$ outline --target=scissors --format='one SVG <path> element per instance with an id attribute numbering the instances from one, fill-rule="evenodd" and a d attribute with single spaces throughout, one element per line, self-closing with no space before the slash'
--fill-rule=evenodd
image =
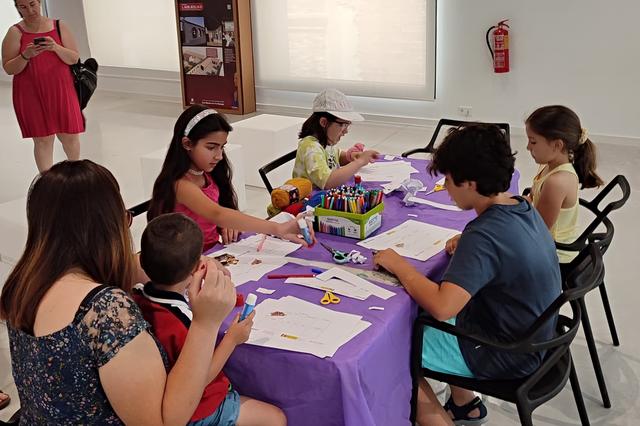
<path id="1" fill-rule="evenodd" d="M 334 304 L 339 304 L 341 299 L 330 291 L 326 291 L 324 296 L 321 300 L 320 303 L 323 305 Z"/>
<path id="2" fill-rule="evenodd" d="M 348 254 L 341 251 L 336 250 L 321 242 L 320 243 L 321 245 L 332 254 L 333 258 L 333 261 L 338 264 L 343 264 L 349 262 L 349 258 Z"/>
<path id="3" fill-rule="evenodd" d="M 444 185 L 444 179 L 440 179 L 440 180 L 436 182 L 434 188 L 430 191 L 423 195 L 429 195 L 433 193 L 442 191 L 446 189 Z"/>

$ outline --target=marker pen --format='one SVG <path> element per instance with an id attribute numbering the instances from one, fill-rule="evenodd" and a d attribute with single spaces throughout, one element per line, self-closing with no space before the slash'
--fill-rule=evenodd
<path id="1" fill-rule="evenodd" d="M 246 298 L 243 310 L 240 317 L 239 321 L 243 321 L 253 310 L 255 306 L 257 300 L 257 296 L 253 293 L 249 293 Z"/>
<path id="2" fill-rule="evenodd" d="M 300 218 L 299 220 L 298 218 L 298 224 L 305 241 L 310 245 L 314 243 L 313 242 L 306 220 L 304 218 Z"/>

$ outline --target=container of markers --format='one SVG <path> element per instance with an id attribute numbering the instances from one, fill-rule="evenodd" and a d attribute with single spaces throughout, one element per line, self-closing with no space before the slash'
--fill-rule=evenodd
<path id="1" fill-rule="evenodd" d="M 383 195 L 381 190 L 365 190 L 359 186 L 351 187 L 342 186 L 342 187 L 326 191 L 320 203 L 315 209 L 315 231 L 357 239 L 365 239 L 380 227 L 382 223 L 382 211 L 384 210 Z"/>

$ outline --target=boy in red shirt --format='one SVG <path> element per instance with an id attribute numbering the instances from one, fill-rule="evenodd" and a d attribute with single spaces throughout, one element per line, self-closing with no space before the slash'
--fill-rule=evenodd
<path id="1" fill-rule="evenodd" d="M 151 324 L 154 334 L 167 353 L 169 368 L 173 367 L 184 344 L 191 323 L 192 313 L 185 295 L 187 287 L 192 284 L 193 273 L 200 266 L 203 238 L 201 230 L 194 221 L 178 212 L 159 216 L 149 222 L 142 236 L 140 258 L 141 266 L 152 281 L 136 287 L 134 297 L 142 311 L 144 318 Z M 207 386 L 189 424 L 193 426 L 262 425 L 277 426 L 286 425 L 286 418 L 280 409 L 270 404 L 241 396 L 233 389 L 222 369 L 235 347 L 247 341 L 251 330 L 254 315 L 253 313 L 240 323 L 238 315 L 215 350 L 211 361 L 209 373 L 210 382 Z"/>

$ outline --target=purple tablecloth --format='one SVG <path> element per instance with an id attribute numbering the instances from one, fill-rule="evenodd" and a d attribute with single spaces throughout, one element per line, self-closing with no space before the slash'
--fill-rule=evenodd
<path id="1" fill-rule="evenodd" d="M 364 302 L 344 297 L 338 305 L 329 305 L 328 309 L 360 315 L 372 325 L 339 349 L 334 357 L 321 359 L 311 355 L 249 345 L 238 346 L 225 366 L 224 371 L 240 394 L 275 404 L 284 410 L 290 426 L 371 425 L 390 426 L 409 425 L 411 386 L 409 364 L 411 329 L 418 308 L 403 289 L 382 285 L 397 294 L 386 301 L 373 296 Z M 401 203 L 402 192 L 395 192 L 386 197 L 381 232 L 412 219 L 460 230 L 476 215 L 474 211 L 454 212 L 423 205 L 407 208 Z M 237 291 L 246 295 L 260 287 L 277 291 L 270 296 L 257 293 L 259 303 L 266 298 L 279 298 L 290 295 L 318 304 L 323 294 L 317 290 L 294 285 L 285 285 L 283 280 L 271 280 L 264 277 L 260 281 L 244 283 Z M 424 262 L 410 260 L 415 267 L 434 280 L 439 280 L 448 262 L 448 256 L 443 252 Z M 355 248 L 370 259 L 362 268 L 371 268 L 371 252 L 354 244 L 358 240 L 317 233 L 318 239 L 339 250 L 349 251 Z M 317 243 L 312 249 L 299 249 L 290 256 L 331 263 L 331 255 Z M 411 177 L 421 179 L 429 189 L 439 178 L 429 176 L 426 170 L 427 160 L 411 160 L 413 166 L 421 172 Z M 309 267 L 287 264 L 273 273 L 310 273 Z M 443 191 L 425 197 L 440 203 L 452 204 L 447 192 Z M 515 172 L 510 191 L 517 195 L 519 174 Z M 369 306 L 383 306 L 385 311 L 370 311 Z M 367 188 L 379 188 L 379 183 L 364 183 Z M 221 329 L 226 331 L 231 315 Z M 416 214 L 417 218 L 407 215 Z"/>

